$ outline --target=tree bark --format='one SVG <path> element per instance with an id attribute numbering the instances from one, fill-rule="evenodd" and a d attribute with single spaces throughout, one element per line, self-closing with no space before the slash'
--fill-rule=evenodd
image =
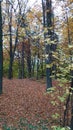
<path id="1" fill-rule="evenodd" d="M 11 13 L 10 18 L 9 26 L 10 38 L 10 57 L 9 70 L 8 77 L 10 80 L 13 76 L 12 65 L 13 67 L 13 60 L 12 47 L 12 33 L 11 35 L 12 31 L 12 7 L 11 5 L 10 15 Z"/>
<path id="2" fill-rule="evenodd" d="M 28 43 L 26 47 L 27 49 L 26 54 L 27 52 L 27 63 L 28 75 L 29 79 L 31 76 L 31 54 L 30 43 L 30 39 L 28 39 Z"/>
<path id="3" fill-rule="evenodd" d="M 3 72 L 3 54 L 2 41 L 2 19 L 1 6 L 1 1 L 0 3 L 0 94 L 2 94 L 2 84 Z"/>
<path id="4" fill-rule="evenodd" d="M 72 78 L 71 83 L 72 93 L 71 104 L 72 102 L 71 109 L 71 130 L 73 130 L 73 70 L 71 70 L 71 74 Z"/>
<path id="5" fill-rule="evenodd" d="M 52 27 L 52 19 L 51 21 L 52 17 L 52 13 L 51 9 L 52 3 L 51 5 L 51 0 L 46 0 L 46 13 L 47 11 L 46 15 L 46 19 L 47 23 L 46 22 L 48 31 L 48 35 L 50 38 L 51 41 L 51 34 L 52 36 L 51 31 L 50 27 Z M 52 86 L 52 82 L 51 73 L 52 73 L 51 68 L 48 68 L 47 66 L 46 71 L 47 84 L 47 88 L 53 87 Z M 46 48 L 46 54 L 48 54 L 48 59 L 46 59 L 46 64 L 48 64 L 48 65 L 52 62 L 51 59 L 51 54 L 52 56 L 51 51 L 51 45 L 46 45 L 47 50 Z M 47 60 L 48 60 L 48 61 L 47 62 Z"/>
<path id="6" fill-rule="evenodd" d="M 22 80 L 24 77 L 24 42 L 22 42 L 22 56 L 21 60 L 22 72 Z"/>

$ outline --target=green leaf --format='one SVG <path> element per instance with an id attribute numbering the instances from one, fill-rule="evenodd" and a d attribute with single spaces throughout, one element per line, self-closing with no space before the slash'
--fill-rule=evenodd
<path id="1" fill-rule="evenodd" d="M 58 99 L 62 102 L 64 102 L 65 101 L 65 97 L 62 97 L 58 96 Z"/>

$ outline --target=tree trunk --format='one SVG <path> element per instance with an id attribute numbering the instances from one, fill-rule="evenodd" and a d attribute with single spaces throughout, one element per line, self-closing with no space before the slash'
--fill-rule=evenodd
<path id="1" fill-rule="evenodd" d="M 27 56 L 27 62 L 28 72 L 28 76 L 30 79 L 31 75 L 31 54 Z"/>
<path id="2" fill-rule="evenodd" d="M 51 0 L 47 1 L 49 0 L 46 0 L 46 7 L 47 13 L 46 14 L 46 18 L 47 24 L 46 22 L 48 30 L 48 35 L 50 38 L 51 41 L 51 34 L 52 36 L 51 32 L 50 27 L 52 27 L 52 19 L 51 21 L 52 13 L 51 8 L 52 4 L 51 6 Z M 53 87 L 52 86 L 52 78 L 50 77 L 52 72 L 51 73 L 51 68 L 48 68 L 47 66 L 46 71 L 47 84 L 47 88 Z M 47 50 L 46 48 L 46 54 L 48 54 L 48 59 L 46 59 L 47 62 L 45 62 L 49 65 L 51 62 L 51 57 L 49 56 L 53 55 L 51 53 L 51 45 L 46 45 Z M 49 61 L 47 61 L 47 60 L 48 60 Z"/>
<path id="3" fill-rule="evenodd" d="M 35 65 L 35 57 L 33 57 L 32 60 L 32 77 L 34 77 L 34 73 Z"/>
<path id="4" fill-rule="evenodd" d="M 2 41 L 2 19 L 1 6 L 1 1 L 0 3 L 0 94 L 2 94 L 2 83 L 3 71 L 3 54 Z"/>
<path id="5" fill-rule="evenodd" d="M 30 40 L 28 38 L 27 50 L 27 63 L 28 75 L 29 79 L 31 76 L 31 53 L 30 44 Z"/>
<path id="6" fill-rule="evenodd" d="M 45 5 L 44 0 L 42 0 L 42 4 L 43 14 L 43 27 L 45 27 L 46 23 L 45 12 Z"/>
<path id="7" fill-rule="evenodd" d="M 22 56 L 21 60 L 22 72 L 22 80 L 24 77 L 24 42 L 22 42 Z"/>
<path id="8" fill-rule="evenodd" d="M 42 56 L 41 63 L 41 78 L 43 78 L 44 74 L 44 68 L 43 70 L 44 66 L 43 62 L 43 58 Z M 42 53 L 42 55 L 43 55 L 43 54 Z"/>
<path id="9" fill-rule="evenodd" d="M 39 57 L 37 57 L 37 64 L 36 68 L 37 66 L 36 73 L 36 78 L 38 81 L 39 77 Z"/>
<path id="10" fill-rule="evenodd" d="M 22 79 L 22 72 L 21 65 L 21 61 L 20 52 L 18 50 L 18 67 L 19 65 L 18 72 L 18 78 L 21 79 Z"/>
<path id="11" fill-rule="evenodd" d="M 10 57 L 9 70 L 8 77 L 10 80 L 13 76 L 13 72 L 12 68 L 13 64 L 13 60 L 12 47 L 12 33 L 11 35 L 12 31 L 12 7 L 11 5 L 11 9 L 10 14 L 11 12 L 10 19 L 9 27 L 10 37 Z"/>
<path id="12" fill-rule="evenodd" d="M 14 62 L 14 57 L 17 45 L 18 41 L 18 27 L 17 25 L 16 35 L 15 44 L 13 52 L 13 60 Z"/>
<path id="13" fill-rule="evenodd" d="M 71 113 L 71 130 L 73 130 L 73 70 L 71 70 L 72 79 L 71 84 L 72 92 L 72 96 L 71 101 L 72 105 L 71 108 L 72 106 Z"/>
<path id="14" fill-rule="evenodd" d="M 51 5 L 51 0 L 46 0 L 46 3 L 42 0 L 42 9 L 43 9 L 43 25 L 44 27 L 47 26 L 47 29 L 48 29 L 48 34 L 44 34 L 44 38 L 46 38 L 46 35 L 48 35 L 48 37 L 50 37 L 51 38 L 51 31 L 50 28 L 52 26 L 52 20 L 51 19 L 52 19 L 52 11 L 51 11 L 51 7 L 52 5 Z M 51 69 L 50 68 L 46 68 L 47 88 L 49 88 L 52 87 L 52 80 L 50 76 L 51 76 Z M 46 66 L 49 66 L 47 64 L 50 64 L 49 62 L 51 62 L 51 61 L 49 61 L 49 60 L 52 60 L 49 58 L 49 55 L 51 50 L 50 50 L 50 45 L 45 45 L 45 50 L 46 52 L 45 52 L 48 55 L 49 60 L 48 59 L 46 59 Z M 46 48 L 48 48 L 48 50 L 46 51 Z M 48 61 L 49 61 L 49 62 Z"/>

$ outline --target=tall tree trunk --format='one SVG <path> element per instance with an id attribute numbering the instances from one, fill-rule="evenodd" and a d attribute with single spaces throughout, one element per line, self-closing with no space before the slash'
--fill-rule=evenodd
<path id="1" fill-rule="evenodd" d="M 30 39 L 28 39 L 27 50 L 27 63 L 28 75 L 29 79 L 31 76 L 31 54 L 30 43 Z"/>
<path id="2" fill-rule="evenodd" d="M 44 66 L 43 62 L 43 58 L 42 56 L 41 63 L 41 78 L 43 78 L 44 74 Z M 42 54 L 43 56 L 43 53 Z"/>
<path id="3" fill-rule="evenodd" d="M 14 57 L 17 45 L 18 41 L 18 26 L 17 24 L 16 36 L 14 48 L 13 53 L 13 58 L 12 56 L 13 60 L 11 61 L 14 61 Z"/>
<path id="4" fill-rule="evenodd" d="M 33 57 L 32 60 L 32 77 L 34 77 L 34 73 L 35 65 L 35 57 Z"/>
<path id="5" fill-rule="evenodd" d="M 71 83 L 72 92 L 72 96 L 71 101 L 72 105 L 71 108 L 72 106 L 71 111 L 71 130 L 73 130 L 73 70 L 71 70 L 71 74 L 72 78 Z"/>
<path id="6" fill-rule="evenodd" d="M 47 88 L 53 87 L 52 86 L 52 80 L 51 75 L 52 71 L 51 73 L 51 69 L 52 68 L 48 67 L 48 64 L 49 66 L 52 61 L 51 57 L 52 57 L 51 49 L 51 45 L 47 44 L 49 45 L 46 45 L 46 53 L 48 56 L 46 60 L 46 72 L 47 84 Z M 51 41 L 51 37 L 52 35 L 50 27 L 52 27 L 52 14 L 51 7 L 52 5 L 51 0 L 46 0 L 46 13 L 47 11 L 46 15 L 46 19 L 47 23 L 46 22 L 48 31 L 48 35 L 50 38 Z"/>
<path id="7" fill-rule="evenodd" d="M 28 76 L 30 79 L 31 75 L 31 55 L 29 55 L 28 57 L 27 55 L 27 60 L 28 72 Z"/>
<path id="8" fill-rule="evenodd" d="M 42 4 L 43 14 L 43 26 L 44 28 L 46 24 L 46 20 L 45 22 L 46 19 L 45 18 L 45 5 L 44 0 L 42 0 Z"/>
<path id="9" fill-rule="evenodd" d="M 47 35 L 48 35 L 48 37 L 50 37 L 50 40 L 51 40 L 52 33 L 50 29 L 50 27 L 52 27 L 52 11 L 51 8 L 52 8 L 52 3 L 51 0 L 46 0 L 46 3 L 45 3 L 45 0 L 42 0 L 42 9 L 43 9 L 43 27 L 47 27 L 48 30 L 48 34 Z M 51 61 L 52 60 L 51 57 L 49 58 L 49 55 L 51 55 L 51 46 L 49 44 L 48 45 L 45 45 L 45 52 L 47 56 L 47 58 L 46 58 L 46 79 L 47 79 L 47 88 L 49 88 L 52 87 L 52 78 L 50 76 L 51 76 L 51 68 L 48 68 L 48 64 L 50 64 L 51 63 Z M 44 33 L 44 38 L 46 38 L 46 34 Z M 49 58 L 49 59 L 48 58 Z"/>
<path id="10" fill-rule="evenodd" d="M 24 77 L 24 42 L 22 42 L 22 56 L 21 60 L 22 72 L 22 80 Z"/>
<path id="11" fill-rule="evenodd" d="M 18 78 L 21 79 L 22 79 L 22 74 L 21 63 L 21 59 L 19 49 L 18 52 L 18 67 L 19 65 L 18 70 Z"/>
<path id="12" fill-rule="evenodd" d="M 10 16 L 10 21 L 9 26 L 10 38 L 10 57 L 9 70 L 8 77 L 10 80 L 13 76 L 12 65 L 13 67 L 13 60 L 12 47 L 12 7 L 11 5 Z"/>
<path id="13" fill-rule="evenodd" d="M 37 55 L 37 64 L 36 68 L 37 66 L 36 73 L 36 78 L 38 81 L 39 77 L 39 57 Z"/>
<path id="14" fill-rule="evenodd" d="M 2 83 L 3 71 L 3 54 L 2 41 L 2 19 L 1 6 L 1 0 L 0 2 L 0 94 L 2 94 Z"/>

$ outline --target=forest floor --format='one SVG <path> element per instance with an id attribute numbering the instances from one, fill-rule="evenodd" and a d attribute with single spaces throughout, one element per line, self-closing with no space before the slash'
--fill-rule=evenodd
<path id="1" fill-rule="evenodd" d="M 57 90 L 56 92 L 56 88 L 54 92 L 50 92 L 50 94 L 47 94 L 46 91 L 46 85 L 47 84 L 43 83 L 43 79 L 42 78 L 41 82 L 32 80 L 30 79 L 15 79 L 9 80 L 7 79 L 3 79 L 3 93 L 4 94 L 0 95 L 0 126 L 4 126 L 2 125 L 7 124 L 9 126 L 16 126 L 16 128 L 21 118 L 26 119 L 27 119 L 29 123 L 32 123 L 34 125 L 38 124 L 43 123 L 48 126 L 56 124 L 56 123 L 59 124 L 61 123 L 61 118 L 63 118 L 64 111 L 64 107 L 62 106 L 65 106 L 64 103 L 60 102 L 59 98 L 58 100 L 58 95 L 61 96 L 62 96 L 63 92 L 62 93 L 62 88 L 58 88 L 58 86 L 56 82 L 54 82 L 54 86 L 57 87 L 58 92 Z"/>

